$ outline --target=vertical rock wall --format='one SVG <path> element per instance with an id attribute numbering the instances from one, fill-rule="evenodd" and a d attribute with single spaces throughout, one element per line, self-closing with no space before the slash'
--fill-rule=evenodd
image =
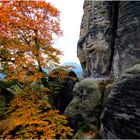
<path id="1" fill-rule="evenodd" d="M 82 66 L 83 70 L 84 77 L 94 77 L 98 78 L 103 76 L 107 76 L 108 74 L 108 69 L 110 64 L 111 48 L 110 50 L 111 30 L 112 24 L 111 20 L 112 16 L 112 2 L 103 2 L 85 1 L 84 6 L 84 13 L 81 25 L 80 39 L 79 39 L 77 51 L 78 57 Z"/>
<path id="2" fill-rule="evenodd" d="M 98 83 L 98 90 L 101 91 L 101 97 L 98 101 L 100 105 L 97 111 L 99 115 L 96 117 L 94 113 L 95 109 L 91 110 L 89 114 L 93 115 L 98 120 L 102 115 L 101 128 L 101 134 L 102 138 L 109 139 L 118 138 L 116 139 L 129 138 L 140 138 L 140 104 L 139 100 L 140 94 L 140 33 L 140 1 L 93 1 L 85 0 L 84 5 L 84 13 L 81 25 L 80 38 L 78 42 L 77 49 L 77 55 L 79 59 L 83 69 L 83 78 L 88 79 L 94 83 L 100 81 L 106 80 L 105 85 L 101 87 L 104 88 L 101 90 Z M 115 80 L 113 84 L 112 83 L 108 84 L 108 82 L 111 79 Z M 99 116 L 103 106 L 105 107 L 103 112 L 101 116 Z M 78 92 L 80 96 L 83 91 L 80 90 Z M 88 105 L 84 105 L 85 111 L 88 107 Z M 89 85 L 83 88 L 87 88 L 89 91 Z M 90 93 L 86 91 L 86 95 L 90 95 Z M 82 102 L 78 102 L 79 105 L 83 104 Z M 96 93 L 92 89 L 93 95 Z M 109 93 L 109 95 L 105 100 L 105 98 Z M 107 87 L 110 87 L 108 92 Z M 87 101 L 90 98 L 87 96 Z M 77 109 L 73 110 L 77 112 Z M 99 127 L 94 124 L 97 128 Z M 85 121 L 87 119 L 84 117 Z"/>
<path id="3" fill-rule="evenodd" d="M 95 78 L 108 77 L 112 76 L 117 77 L 128 68 L 136 62 L 140 60 L 140 46 L 139 48 L 140 40 L 140 33 L 139 35 L 140 29 L 139 27 L 140 23 L 140 11 L 139 13 L 140 6 L 140 2 L 120 2 L 114 1 L 116 2 L 108 1 L 87 1 L 85 0 L 84 5 L 84 13 L 81 24 L 80 38 L 78 42 L 77 49 L 77 55 L 79 59 L 83 69 L 83 77 L 93 77 Z"/>
<path id="4" fill-rule="evenodd" d="M 114 58 L 113 65 L 113 73 L 115 77 L 117 77 L 128 68 L 132 66 L 135 63 L 140 60 L 140 2 L 136 1 L 135 2 L 131 1 L 125 1 L 119 3 L 118 24 L 117 34 L 115 40 L 114 53 L 113 60 Z"/>

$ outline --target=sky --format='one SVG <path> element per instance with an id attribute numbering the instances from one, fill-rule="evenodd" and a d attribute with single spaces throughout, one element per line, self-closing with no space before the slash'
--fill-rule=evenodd
<path id="1" fill-rule="evenodd" d="M 83 13 L 83 4 L 84 0 L 46 0 L 47 2 L 51 2 L 51 4 L 55 6 L 60 12 L 60 17 L 61 23 L 60 21 L 61 27 L 61 28 L 63 31 L 63 37 L 56 39 L 55 40 L 54 46 L 59 49 L 64 52 L 62 53 L 64 54 L 61 58 L 61 64 L 65 62 L 73 62 L 80 63 L 77 57 L 77 43 L 79 39 L 80 29 L 81 22 Z"/>

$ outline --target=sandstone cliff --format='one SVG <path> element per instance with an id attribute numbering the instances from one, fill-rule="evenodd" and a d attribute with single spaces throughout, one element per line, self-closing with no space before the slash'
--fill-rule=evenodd
<path id="1" fill-rule="evenodd" d="M 140 23 L 140 11 L 139 13 L 140 6 L 140 2 L 116 2 L 118 1 L 113 2 L 109 1 L 110 2 L 104 1 L 87 1 L 85 0 L 84 5 L 84 14 L 82 20 L 81 26 L 80 37 L 78 44 L 77 50 L 77 54 L 83 69 L 84 73 L 84 77 L 93 77 L 97 78 L 106 77 L 111 77 L 109 76 L 117 77 L 136 62 L 140 60 L 140 46 L 139 48 L 140 33 L 139 35 L 140 29 L 139 27 Z"/>
<path id="2" fill-rule="evenodd" d="M 91 131 L 99 134 L 103 138 L 111 139 L 114 138 L 140 138 L 140 104 L 139 100 L 140 94 L 140 49 L 140 2 L 126 1 L 91 1 L 85 0 L 83 8 L 84 12 L 81 24 L 80 37 L 77 47 L 77 55 L 80 61 L 81 65 L 83 69 L 83 74 L 84 80 L 75 86 L 74 91 L 74 98 L 66 109 L 65 114 L 71 118 L 75 118 L 75 116 L 80 114 L 84 121 L 80 122 L 80 125 L 74 138 L 82 138 L 82 137 L 87 131 Z M 92 135 L 91 139 L 92 138 L 101 138 L 97 135 Z M 88 130 L 83 128 L 86 121 L 86 129 L 88 124 Z M 82 131 L 84 134 L 81 134 L 81 129 Z"/>

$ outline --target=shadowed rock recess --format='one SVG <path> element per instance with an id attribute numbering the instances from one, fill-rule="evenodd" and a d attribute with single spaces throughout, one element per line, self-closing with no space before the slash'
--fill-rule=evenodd
<path id="1" fill-rule="evenodd" d="M 77 127 L 76 136 L 80 129 L 85 133 L 88 131 L 93 131 L 99 134 L 103 138 L 109 139 L 114 138 L 140 138 L 140 2 L 136 1 L 93 1 L 85 0 L 83 7 L 84 12 L 81 24 L 80 37 L 77 47 L 77 55 L 80 61 L 83 71 L 83 75 L 84 79 L 77 84 L 74 89 L 74 98 L 66 109 L 65 112 L 70 118 L 74 118 L 75 114 L 80 114 L 83 119 Z M 85 121 L 88 126 L 88 130 L 82 129 Z M 95 135 L 89 138 L 97 138 L 97 135 Z"/>

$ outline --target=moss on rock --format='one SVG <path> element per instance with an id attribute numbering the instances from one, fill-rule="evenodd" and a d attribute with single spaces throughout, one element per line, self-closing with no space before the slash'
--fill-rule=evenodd
<path id="1" fill-rule="evenodd" d="M 73 99 L 68 106 L 65 111 L 65 114 L 69 117 L 74 117 L 76 113 L 77 114 L 81 114 L 85 120 L 89 121 L 89 122 L 91 121 L 96 122 L 96 120 L 93 115 L 94 114 L 93 112 L 94 110 L 98 105 L 101 98 L 101 92 L 99 90 L 98 81 L 96 81 L 90 78 L 86 79 L 85 79 L 76 84 L 73 90 L 74 97 Z M 95 110 L 96 114 L 98 113 Z"/>

